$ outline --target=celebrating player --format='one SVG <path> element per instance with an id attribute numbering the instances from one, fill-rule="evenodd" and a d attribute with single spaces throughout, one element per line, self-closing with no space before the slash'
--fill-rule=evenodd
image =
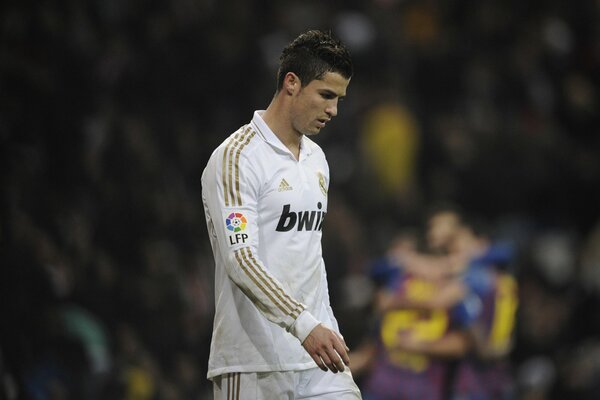
<path id="1" fill-rule="evenodd" d="M 516 306 L 516 284 L 513 278 L 499 267 L 510 262 L 512 257 L 510 246 L 490 242 L 476 221 L 468 220 L 455 209 L 445 207 L 435 211 L 428 218 L 427 238 L 429 254 L 417 252 L 415 240 L 402 236 L 394 242 L 386 256 L 374 264 L 371 277 L 380 285 L 375 302 L 381 318 L 375 340 L 367 342 L 351 355 L 358 372 L 369 371 L 363 382 L 366 397 L 373 400 L 426 398 L 431 399 L 455 398 L 464 399 L 512 399 L 510 375 L 506 359 L 509 350 Z"/>
<path id="2" fill-rule="evenodd" d="M 230 136 L 214 151 L 202 175 L 202 195 L 209 234 L 215 260 L 215 296 L 216 306 L 208 374 L 214 385 L 215 399 L 272 399 L 306 397 L 318 399 L 360 399 L 360 393 L 349 370 L 347 348 L 331 308 L 321 247 L 322 226 L 327 210 L 329 171 L 323 150 L 307 137 L 318 134 L 337 113 L 339 99 L 345 96 L 353 71 L 348 51 L 339 41 L 320 31 L 309 31 L 300 35 L 283 50 L 277 75 L 277 91 L 266 111 L 256 111 L 251 121 Z"/>

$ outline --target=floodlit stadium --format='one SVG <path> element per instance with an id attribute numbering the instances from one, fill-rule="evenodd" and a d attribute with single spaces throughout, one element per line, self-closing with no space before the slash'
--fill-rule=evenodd
<path id="1" fill-rule="evenodd" d="M 330 304 L 347 347 L 352 375 L 365 400 L 403 399 L 502 399 L 600 399 L 600 103 L 600 1 L 382 0 L 339 2 L 299 1 L 48 1 L 3 3 L 0 7 L 0 311 L 0 399 L 44 399 L 213 400 L 215 389 L 208 376 L 216 303 L 224 300 L 214 282 L 228 278 L 216 271 L 212 248 L 226 242 L 236 250 L 246 280 L 230 278 L 252 300 L 252 283 L 263 289 L 266 300 L 283 309 L 282 335 L 295 341 L 312 321 L 300 317 L 312 295 L 277 277 L 304 279 L 301 273 L 284 272 L 284 265 L 324 261 Z M 313 175 L 293 179 L 296 168 L 259 167 L 250 176 L 261 190 L 245 187 L 244 160 L 256 140 L 278 141 L 260 130 L 232 141 L 216 165 L 228 202 L 223 218 L 205 218 L 201 177 L 214 149 L 268 106 L 276 94 L 279 56 L 288 42 L 310 28 L 326 31 L 346 45 L 353 61 L 353 74 L 318 92 L 335 100 L 336 111 L 318 118 L 310 150 L 324 156 Z M 309 187 L 317 200 L 304 204 L 281 200 L 280 215 L 255 215 L 242 206 L 241 196 L 262 196 L 267 183 L 273 199 L 286 199 Z M 292 243 L 310 242 L 311 255 L 277 248 L 277 269 L 270 270 L 263 251 L 243 246 L 260 237 L 262 246 L 279 245 L 279 235 L 305 235 Z M 244 372 L 233 367 L 222 378 L 233 385 L 226 398 L 249 398 Z M 274 220 L 272 232 L 259 232 L 255 221 Z M 264 303 L 251 303 L 262 317 Z M 227 335 L 243 340 L 242 330 Z"/>

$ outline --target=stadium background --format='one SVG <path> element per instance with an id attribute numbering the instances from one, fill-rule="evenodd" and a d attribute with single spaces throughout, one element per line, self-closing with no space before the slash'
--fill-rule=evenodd
<path id="1" fill-rule="evenodd" d="M 200 174 L 213 148 L 252 116 L 252 111 L 266 106 L 274 92 L 275 61 L 284 43 L 306 28 L 330 29 L 350 46 L 357 69 L 337 120 L 317 138 L 329 158 L 332 180 L 324 243 L 333 306 L 351 347 L 360 342 L 369 318 L 369 262 L 381 254 L 395 230 L 422 226 L 425 210 L 440 201 L 451 201 L 490 220 L 497 236 L 513 241 L 520 251 L 516 271 L 522 291 L 513 360 L 522 398 L 598 398 L 600 394 L 600 315 L 598 311 L 600 287 L 600 142 L 599 134 L 600 8 L 599 1 L 433 0 L 308 1 L 174 0 L 164 2 L 125 0 L 83 1 L 5 1 L 0 7 L 0 163 L 1 167 L 0 282 L 0 398 L 69 399 L 211 399 L 205 375 L 213 309 L 212 262 L 201 203 Z"/>

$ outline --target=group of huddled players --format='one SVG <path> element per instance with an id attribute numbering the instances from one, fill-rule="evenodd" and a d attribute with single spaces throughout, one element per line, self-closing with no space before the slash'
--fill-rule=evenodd
<path id="1" fill-rule="evenodd" d="M 509 359 L 518 304 L 518 288 L 513 272 L 515 253 L 512 244 L 493 240 L 481 222 L 469 217 L 455 207 L 441 207 L 427 215 L 426 232 L 422 241 L 414 233 L 401 233 L 395 236 L 384 256 L 371 265 L 370 274 L 377 286 L 374 302 L 376 321 L 366 341 L 350 354 L 353 373 L 360 379 L 364 400 L 440 399 L 465 400 L 511 399 L 516 397 Z"/>

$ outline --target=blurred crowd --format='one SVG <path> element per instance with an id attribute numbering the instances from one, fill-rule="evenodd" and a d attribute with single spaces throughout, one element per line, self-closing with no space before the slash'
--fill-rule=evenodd
<path id="1" fill-rule="evenodd" d="M 287 41 L 308 28 L 329 29 L 350 47 L 356 71 L 336 121 L 316 138 L 328 157 L 331 171 L 330 198 L 323 243 L 333 307 L 350 347 L 358 347 L 370 333 L 377 283 L 373 281 L 372 264 L 386 253 L 395 234 L 407 228 L 421 233 L 430 206 L 448 201 L 487 220 L 495 237 L 511 243 L 516 248 L 512 271 L 519 287 L 513 349 L 508 356 L 519 399 L 594 399 L 600 397 L 600 167 L 600 5 L 599 1 L 435 0 L 306 1 L 184 0 L 153 2 L 130 0 L 78 1 L 8 1 L 0 4 L 0 314 L 0 399 L 211 399 L 212 387 L 205 377 L 213 313 L 213 264 L 201 204 L 200 174 L 215 145 L 251 118 L 252 110 L 265 108 L 273 95 L 278 54 Z"/>

